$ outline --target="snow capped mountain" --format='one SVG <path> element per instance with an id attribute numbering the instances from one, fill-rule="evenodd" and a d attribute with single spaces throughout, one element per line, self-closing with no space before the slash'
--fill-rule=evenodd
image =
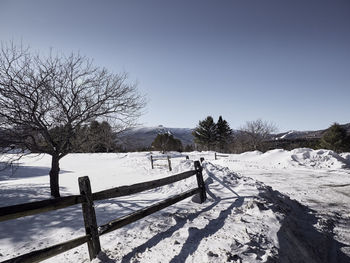
<path id="1" fill-rule="evenodd" d="M 117 144 L 121 146 L 124 150 L 134 150 L 142 148 L 146 148 L 150 147 L 152 143 L 158 134 L 162 134 L 167 133 L 172 135 L 176 138 L 180 140 L 184 146 L 189 144 L 193 144 L 193 138 L 192 133 L 193 129 L 187 128 L 170 128 L 160 125 L 155 127 L 135 127 L 127 130 L 123 132 L 118 135 Z"/>
<path id="2" fill-rule="evenodd" d="M 275 135 L 274 139 L 275 138 L 277 140 L 283 140 L 281 139 L 288 140 L 312 138 L 319 138 L 321 137 L 324 130 L 314 131 L 298 131 L 293 130 L 286 132 Z"/>
<path id="3" fill-rule="evenodd" d="M 284 140 L 305 139 L 318 139 L 322 137 L 322 135 L 326 130 L 325 128 L 324 130 L 308 131 L 300 131 L 292 130 L 274 135 L 274 139 L 277 140 Z M 340 125 L 341 126 L 347 130 L 348 134 L 350 134 L 350 123 L 346 124 Z"/>

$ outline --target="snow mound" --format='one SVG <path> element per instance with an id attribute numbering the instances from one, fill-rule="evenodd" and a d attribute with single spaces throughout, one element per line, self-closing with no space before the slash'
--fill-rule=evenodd
<path id="1" fill-rule="evenodd" d="M 280 169 L 278 168 L 286 169 L 298 167 L 302 168 L 321 169 L 343 169 L 350 168 L 350 153 L 346 153 L 338 154 L 330 150 L 315 150 L 307 148 L 299 148 L 291 151 L 280 149 L 271 150 L 264 153 L 257 151 L 247 152 L 240 154 L 235 154 L 229 155 L 229 158 L 225 158 L 219 159 L 216 163 L 226 166 L 229 165 L 231 168 L 234 162 L 237 167 L 243 164 L 248 168 L 265 169 Z"/>
<path id="2" fill-rule="evenodd" d="M 350 153 L 341 153 L 340 156 L 345 159 L 348 164 L 350 164 Z"/>
<path id="3" fill-rule="evenodd" d="M 260 156 L 258 161 L 268 164 L 279 166 L 286 168 L 299 166 L 307 168 L 326 169 L 341 169 L 348 168 L 350 163 L 347 159 L 336 153 L 330 150 L 315 150 L 308 148 L 300 148 L 290 151 L 279 149 L 271 150 L 261 155 Z"/>
<path id="4" fill-rule="evenodd" d="M 330 150 L 314 150 L 307 148 L 294 149 L 296 150 L 291 151 L 292 155 L 291 156 L 292 160 L 300 165 L 308 167 L 323 168 L 337 169 L 348 168 L 349 166 L 349 160 L 345 159 L 340 155 Z"/>

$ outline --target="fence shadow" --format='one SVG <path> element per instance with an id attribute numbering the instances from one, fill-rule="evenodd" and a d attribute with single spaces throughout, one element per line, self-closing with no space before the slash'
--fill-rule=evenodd
<path id="1" fill-rule="evenodd" d="M 0 223 L 0 227 L 1 239 L 6 239 L 12 243 L 28 241 L 28 243 L 37 238 L 41 230 L 42 231 L 46 231 L 54 228 L 63 227 L 69 227 L 73 229 L 82 229 L 83 224 L 80 205 L 76 205 L 68 208 L 39 214 L 6 221 Z M 16 188 L 1 189 L 0 196 L 0 200 L 7 200 L 7 204 L 0 203 L 0 206 L 5 206 L 47 199 L 50 195 L 50 190 L 49 186 L 44 186 L 32 185 L 16 185 Z M 61 193 L 65 193 L 67 189 L 60 187 Z"/>
<path id="2" fill-rule="evenodd" d="M 277 234 L 280 248 L 277 258 L 270 258 L 267 262 L 277 262 L 294 263 L 298 262 L 337 263 L 341 263 L 350 262 L 350 258 L 340 250 L 346 245 L 335 240 L 333 232 L 334 224 L 331 220 L 327 220 L 322 223 L 320 231 L 313 226 L 319 221 L 315 211 L 284 195 L 277 191 L 272 190 L 270 187 L 260 189 L 260 196 L 269 202 L 269 207 L 276 213 L 280 213 L 284 214 L 284 218 L 281 223 L 281 226 Z"/>
<path id="3" fill-rule="evenodd" d="M 38 233 L 42 230 L 49 231 L 52 229 L 65 228 L 69 228 L 75 232 L 80 230 L 82 235 L 85 232 L 81 204 L 62 209 L 46 212 L 31 216 L 0 222 L 0 239 L 7 239 L 12 243 L 28 241 L 28 243 L 38 237 Z M 149 198 L 151 193 L 139 193 L 137 197 L 133 199 L 119 198 L 95 201 L 95 207 L 97 219 L 99 225 L 103 224 L 111 220 L 125 215 L 160 201 L 159 197 L 155 198 Z M 49 186 L 28 185 L 16 185 L 17 188 L 1 189 L 0 195 L 0 199 L 9 201 L 5 204 L 1 203 L 0 206 L 4 206 L 42 200 L 47 199 L 50 195 L 50 190 Z M 64 187 L 59 187 L 63 197 L 66 192 Z M 45 198 L 42 196 L 48 196 Z"/>
<path id="4" fill-rule="evenodd" d="M 145 252 L 147 248 L 148 249 L 155 246 L 160 242 L 165 239 L 171 237 L 174 233 L 182 228 L 186 223 L 191 222 L 201 214 L 209 211 L 219 204 L 221 200 L 217 199 L 206 207 L 196 212 L 193 213 L 183 214 L 180 212 L 169 216 L 173 216 L 176 222 L 177 223 L 166 230 L 166 231 L 158 233 L 141 245 L 135 248 L 130 252 L 128 254 L 124 255 L 121 262 L 124 263 L 131 262 L 132 259 L 136 254 Z M 209 232 L 208 235 L 211 235 L 220 229 L 224 223 L 225 218 L 228 216 L 233 208 L 242 205 L 244 198 L 231 197 L 237 200 L 225 210 L 221 213 L 217 219 L 211 220 L 209 224 L 205 228 L 205 230 L 199 230 L 202 231 Z M 184 249 L 187 245 L 186 242 L 183 246 L 183 251 L 178 256 L 184 260 L 176 261 L 172 261 L 175 260 L 179 260 L 176 258 L 171 261 L 172 262 L 184 262 L 187 257 L 191 252 L 188 254 Z M 190 232 L 190 236 L 192 237 L 193 241 L 198 243 L 196 247 L 192 242 L 191 245 L 196 250 L 201 240 L 207 236 L 199 235 L 195 238 Z"/>
<path id="5" fill-rule="evenodd" d="M 46 212 L 31 216 L 0 222 L 0 239 L 5 240 L 9 243 L 17 244 L 21 243 L 16 252 L 22 254 L 27 253 L 37 247 L 39 238 L 43 246 L 47 247 L 72 238 L 85 234 L 85 230 L 81 205 L 79 204 L 67 208 Z M 112 220 L 136 211 L 160 201 L 163 197 L 156 197 L 152 198 L 153 189 L 133 196 L 114 198 L 99 201 L 95 201 L 98 226 Z M 16 185 L 16 188 L 1 189 L 0 194 L 0 199 L 6 196 L 7 203 L 0 206 L 4 206 L 46 199 L 50 196 L 50 190 L 49 186 L 28 185 Z M 4 256 L 0 256 L 1 261 L 8 257 L 13 256 L 13 251 L 5 251 L 0 248 L 0 253 Z M 71 235 L 58 237 L 63 235 L 67 232 L 57 233 L 53 231 L 66 228 L 70 229 Z M 62 186 L 60 189 L 62 196 L 69 194 Z"/>
<path id="6" fill-rule="evenodd" d="M 244 199 L 243 197 L 239 197 L 226 209 L 221 211 L 219 215 L 216 219 L 210 220 L 208 224 L 202 229 L 194 228 L 189 228 L 189 235 L 187 239 L 183 245 L 179 254 L 170 260 L 170 263 L 185 262 L 188 256 L 194 253 L 197 249 L 200 243 L 203 239 L 208 237 L 214 234 L 224 226 L 226 218 L 231 214 L 233 208 L 242 206 Z"/>
<path id="7" fill-rule="evenodd" d="M 238 193 L 233 190 L 227 182 L 224 182 L 224 180 L 221 180 L 213 173 L 207 168 L 207 164 L 206 162 L 203 166 L 208 176 L 207 182 L 209 182 L 205 184 L 207 185 L 213 183 L 213 180 L 217 181 L 222 187 L 227 189 L 238 197 L 239 197 Z M 206 190 L 210 192 L 210 190 L 208 186 Z M 210 193 L 209 195 L 215 195 L 211 193 Z"/>

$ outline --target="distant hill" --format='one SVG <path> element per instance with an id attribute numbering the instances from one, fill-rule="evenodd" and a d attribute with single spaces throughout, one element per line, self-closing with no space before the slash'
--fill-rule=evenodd
<path id="1" fill-rule="evenodd" d="M 138 150 L 144 148 L 149 148 L 154 140 L 158 134 L 166 133 L 171 134 L 182 142 L 183 146 L 194 143 L 192 133 L 193 129 L 187 128 L 170 128 L 160 125 L 155 127 L 137 127 L 129 129 L 119 134 L 118 135 L 117 143 L 122 149 L 130 151 L 134 150 Z"/>
<path id="2" fill-rule="evenodd" d="M 165 133 L 171 134 L 176 138 L 181 140 L 183 146 L 190 145 L 194 144 L 192 133 L 194 129 L 188 128 L 171 128 L 160 125 L 155 127 L 139 127 L 131 128 L 117 135 L 117 143 L 123 150 L 131 151 L 149 148 L 154 140 L 158 134 Z M 312 147 L 313 143 L 319 140 L 326 129 L 322 130 L 310 131 L 295 131 L 295 130 L 271 135 L 271 141 L 276 142 L 271 145 L 272 148 L 293 148 L 295 145 L 295 143 L 307 147 Z M 347 130 L 348 134 L 350 134 L 350 123 L 341 125 Z M 307 144 L 299 143 L 307 141 Z"/>
<path id="3" fill-rule="evenodd" d="M 321 135 L 329 128 L 325 128 L 327 129 L 312 131 L 296 131 L 294 130 L 286 132 L 273 135 L 273 138 L 277 140 L 281 139 L 284 140 L 306 139 L 319 139 L 323 136 Z M 350 134 L 350 123 L 341 125 L 343 127 L 347 130 L 348 134 Z"/>

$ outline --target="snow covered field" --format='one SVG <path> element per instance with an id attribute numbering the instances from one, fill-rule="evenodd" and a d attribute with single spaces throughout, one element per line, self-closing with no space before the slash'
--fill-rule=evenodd
<path id="1" fill-rule="evenodd" d="M 62 159 L 60 181 L 62 195 L 78 194 L 78 177 L 89 175 L 93 192 L 118 186 L 156 179 L 193 169 L 193 160 L 198 160 L 201 156 L 205 158 L 203 174 L 207 185 L 208 200 L 201 205 L 194 196 L 100 238 L 103 252 L 93 262 L 350 262 L 350 169 L 350 153 L 338 155 L 329 151 L 316 151 L 308 149 L 297 149 L 292 151 L 274 150 L 263 154 L 259 152 L 251 152 L 214 160 L 214 152 L 188 153 L 190 160 L 183 158 L 172 159 L 173 172 L 169 172 L 165 166 L 151 170 L 150 153 L 84 154 L 71 154 Z M 84 234 L 83 222 L 80 205 L 68 208 L 0 223 L 0 261 L 65 241 Z M 48 174 L 50 166 L 50 157 L 30 155 L 21 160 L 14 172 L 8 170 L 0 172 L 0 206 L 4 206 L 49 198 Z M 195 176 L 183 181 L 131 196 L 100 201 L 95 203 L 96 212 L 99 225 L 126 214 L 196 186 Z M 89 262 L 86 244 L 44 262 Z"/>

